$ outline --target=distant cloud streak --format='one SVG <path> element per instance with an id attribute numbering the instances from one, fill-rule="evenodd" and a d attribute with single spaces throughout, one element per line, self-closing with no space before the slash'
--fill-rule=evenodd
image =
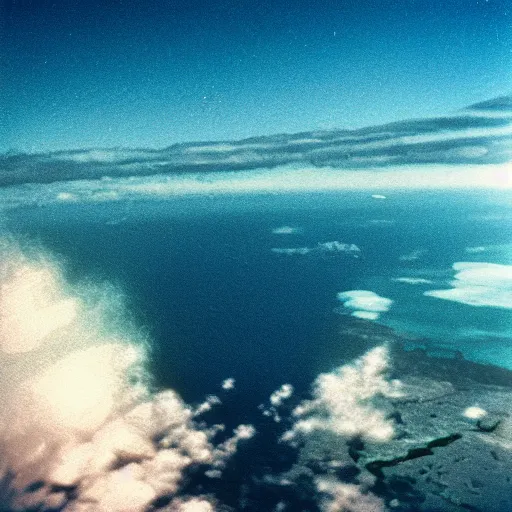
<path id="1" fill-rule="evenodd" d="M 503 164 L 512 161 L 512 96 L 506 96 L 471 106 L 455 115 L 429 119 L 404 121 L 356 130 L 315 131 L 302 133 L 273 135 L 234 141 L 188 143 L 176 144 L 160 150 L 146 149 L 99 149 L 62 151 L 40 154 L 18 154 L 8 153 L 0 156 L 0 186 L 30 183 L 47 183 L 76 180 L 95 180 L 107 178 L 195 173 L 212 173 L 224 171 L 245 171 L 263 168 L 271 169 L 284 166 L 344 169 L 385 168 L 418 164 L 444 164 L 457 165 Z"/>

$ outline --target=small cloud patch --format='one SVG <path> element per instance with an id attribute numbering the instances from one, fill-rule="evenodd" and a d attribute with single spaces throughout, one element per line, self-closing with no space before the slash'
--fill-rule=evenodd
<path id="1" fill-rule="evenodd" d="M 221 385 L 222 389 L 226 390 L 230 390 L 234 389 L 235 385 L 235 379 L 233 378 L 228 378 L 224 380 Z"/>
<path id="2" fill-rule="evenodd" d="M 272 230 L 272 234 L 281 235 L 287 235 L 296 234 L 301 232 L 301 229 L 296 227 L 284 225 L 284 226 L 277 227 L 273 229 Z"/>
<path id="3" fill-rule="evenodd" d="M 463 415 L 465 417 L 469 419 L 480 419 L 487 415 L 487 412 L 483 409 L 479 407 L 475 406 L 471 406 L 464 410 Z"/>
<path id="4" fill-rule="evenodd" d="M 393 303 L 391 299 L 380 296 L 374 292 L 366 290 L 350 290 L 352 291 L 341 292 L 337 294 L 337 299 L 343 303 L 344 307 L 354 311 L 350 315 L 360 318 L 371 320 L 376 320 L 379 318 L 380 314 L 388 311 Z"/>
<path id="5" fill-rule="evenodd" d="M 476 246 L 472 247 L 467 247 L 465 248 L 465 252 L 469 254 L 476 254 L 484 252 L 488 250 L 488 248 L 484 246 Z"/>
<path id="6" fill-rule="evenodd" d="M 283 384 L 279 389 L 275 391 L 271 394 L 270 399 L 271 404 L 275 407 L 279 407 L 283 401 L 291 397 L 293 393 L 294 389 L 292 385 L 288 384 Z"/>
<path id="7" fill-rule="evenodd" d="M 356 258 L 358 258 L 361 251 L 357 245 L 345 243 L 337 241 L 328 241 L 330 242 L 319 243 L 313 247 L 276 248 L 272 248 L 271 251 L 277 254 L 281 254 L 290 256 L 295 255 L 320 254 L 334 255 L 337 254 L 349 254 Z"/>

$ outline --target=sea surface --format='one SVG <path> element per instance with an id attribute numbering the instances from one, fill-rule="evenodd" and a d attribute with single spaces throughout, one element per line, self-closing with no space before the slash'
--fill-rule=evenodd
<path id="1" fill-rule="evenodd" d="M 393 328 L 410 340 L 410 347 L 422 346 L 435 353 L 451 357 L 458 351 L 471 360 L 499 365 L 512 369 L 512 315 L 509 307 L 473 306 L 422 294 L 427 290 L 450 289 L 454 262 L 479 262 L 512 265 L 512 194 L 508 192 L 405 192 L 399 190 L 305 194 L 277 194 L 189 196 L 154 200 L 52 205 L 6 211 L 3 225 L 12 235 L 36 242 L 63 258 L 69 281 L 110 281 L 122 291 L 135 321 L 146 328 L 152 340 L 151 364 L 156 386 L 176 389 L 187 402 L 198 402 L 210 393 L 218 393 L 223 380 L 231 377 L 237 380 L 231 410 L 239 421 L 283 383 L 292 383 L 298 390 L 306 389 L 319 373 L 328 371 L 355 356 L 344 342 L 343 327 L 352 311 L 336 298 L 340 291 L 367 290 L 394 301 L 375 321 Z M 402 278 L 425 280 L 411 283 Z M 327 243 L 339 242 L 337 250 Z"/>

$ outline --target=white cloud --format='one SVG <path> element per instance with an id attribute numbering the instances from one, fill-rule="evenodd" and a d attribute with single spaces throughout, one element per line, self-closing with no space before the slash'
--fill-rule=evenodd
<path id="1" fill-rule="evenodd" d="M 275 391 L 271 394 L 270 399 L 271 404 L 275 407 L 279 407 L 283 402 L 292 396 L 294 389 L 291 384 L 283 384 L 279 389 Z"/>
<path id="2" fill-rule="evenodd" d="M 313 249 L 306 247 L 298 247 L 296 248 L 272 248 L 271 251 L 277 254 L 282 254 L 291 256 L 292 255 L 305 255 L 310 253 Z"/>
<path id="3" fill-rule="evenodd" d="M 397 278 L 393 278 L 392 281 L 409 284 L 413 285 L 428 284 L 433 284 L 433 281 L 423 278 L 404 277 L 401 277 Z"/>
<path id="4" fill-rule="evenodd" d="M 364 319 L 375 320 L 379 317 L 381 313 L 387 312 L 390 308 L 393 302 L 391 299 L 380 296 L 374 292 L 365 290 L 351 290 L 349 291 L 341 292 L 337 294 L 337 299 L 343 303 L 344 307 L 353 310 L 352 315 Z"/>
<path id="5" fill-rule="evenodd" d="M 162 198 L 196 194 L 213 195 L 259 193 L 281 193 L 375 189 L 392 190 L 414 189 L 419 190 L 470 189 L 506 189 L 512 187 L 512 170 L 509 163 L 504 164 L 456 165 L 408 165 L 406 170 L 400 166 L 387 165 L 385 169 L 377 171 L 373 169 L 341 170 L 334 167 L 309 168 L 286 165 L 270 169 L 263 168 L 250 171 L 213 172 L 159 175 L 120 177 L 104 180 L 95 179 L 45 184 L 33 184 L 30 188 L 16 186 L 0 188 L 0 209 L 7 209 L 30 205 L 45 205 L 71 200 L 71 193 L 75 202 L 114 201 L 137 198 L 141 199 Z M 129 164 L 123 164 L 123 169 L 128 171 Z M 135 175 L 138 169 L 134 168 Z"/>
<path id="6" fill-rule="evenodd" d="M 0 349 L 6 353 L 28 352 L 35 349 L 44 342 L 51 334 L 64 328 L 74 321 L 79 307 L 79 300 L 71 298 L 64 292 L 59 278 L 58 269 L 51 265 L 42 267 L 24 262 L 14 269 L 8 269 L 4 264 L 4 271 L 0 277 L 2 280 L 0 302 Z"/>
<path id="7" fill-rule="evenodd" d="M 380 313 L 369 311 L 357 310 L 352 313 L 352 316 L 362 319 L 369 320 L 376 320 L 380 317 Z"/>
<path id="8" fill-rule="evenodd" d="M 337 253 L 335 252 L 344 253 L 361 253 L 360 248 L 354 244 L 350 244 L 337 241 L 333 241 L 331 242 L 319 243 L 315 249 L 321 252 L 328 252 Z"/>
<path id="9" fill-rule="evenodd" d="M 354 244 L 350 244 L 337 241 L 329 241 L 327 242 L 319 243 L 313 247 L 280 248 L 272 248 L 271 251 L 277 254 L 292 255 L 304 255 L 312 253 L 322 254 L 349 254 L 355 257 L 358 257 L 361 251 L 359 247 Z"/>
<path id="10" fill-rule="evenodd" d="M 393 422 L 388 420 L 385 413 L 374 406 L 373 399 L 380 395 L 391 397 L 401 396 L 399 381 L 388 381 L 385 376 L 389 365 L 389 358 L 387 348 L 382 346 L 371 350 L 353 363 L 338 368 L 332 372 L 319 375 L 315 381 L 313 389 L 313 399 L 304 401 L 294 410 L 293 414 L 296 420 L 291 430 L 283 435 L 284 440 L 292 441 L 320 430 L 328 431 L 345 438 L 361 437 L 368 440 L 382 442 L 390 440 L 394 434 Z"/>
<path id="11" fill-rule="evenodd" d="M 487 412 L 483 409 L 477 406 L 473 406 L 466 408 L 463 413 L 463 416 L 469 419 L 480 419 L 487 415 Z"/>
<path id="12" fill-rule="evenodd" d="M 485 252 L 490 252 L 508 255 L 512 249 L 512 244 L 508 243 L 506 244 L 494 244 L 490 245 L 474 246 L 466 247 L 464 251 L 468 254 L 479 254 Z M 505 220 L 505 217 L 500 218 L 499 219 L 497 215 L 493 220 Z"/>
<path id="13" fill-rule="evenodd" d="M 78 198 L 73 194 L 68 192 L 61 192 L 56 195 L 57 200 L 62 201 L 69 201 L 69 202 L 73 201 L 77 201 Z"/>
<path id="14" fill-rule="evenodd" d="M 176 500 L 171 509 L 167 509 L 168 512 L 214 512 L 215 510 L 214 506 L 211 502 L 206 499 L 198 498 L 192 498 L 187 500 Z"/>
<path id="15" fill-rule="evenodd" d="M 230 390 L 234 389 L 235 385 L 235 379 L 233 378 L 228 378 L 224 380 L 221 385 L 222 389 L 226 390 Z"/>
<path id="16" fill-rule="evenodd" d="M 204 402 L 203 402 L 196 407 L 194 413 L 194 417 L 199 416 L 211 410 L 214 406 L 219 405 L 222 403 L 220 399 L 217 396 L 213 395 L 209 395 Z"/>
<path id="17" fill-rule="evenodd" d="M 386 512 L 385 502 L 373 494 L 366 491 L 363 486 L 359 485 L 344 483 L 338 481 L 332 477 L 325 476 L 314 479 L 318 491 L 324 496 L 320 503 L 321 510 L 324 512 Z"/>
<path id="18" fill-rule="evenodd" d="M 94 288 L 91 284 L 73 288 L 67 286 L 60 267 L 42 252 L 23 253 L 14 243 L 0 243 L 0 367 L 0 404 L 2 411 L 0 419 L 0 478 L 13 474 L 9 482 L 10 508 L 58 508 L 65 511 L 126 512 L 128 503 L 130 512 L 147 512 L 154 500 L 161 496 L 175 496 L 170 505 L 177 510 L 212 510 L 208 500 L 182 500 L 179 495 L 187 471 L 191 466 L 201 464 L 221 473 L 228 458 L 235 453 L 238 443 L 255 435 L 251 425 L 240 425 L 230 438 L 216 445 L 211 441 L 222 426 L 209 428 L 195 423 L 194 417 L 219 402 L 217 397 L 210 397 L 194 411 L 172 389 L 152 394 L 148 385 L 150 379 L 146 362 L 147 341 L 131 323 L 123 309 L 121 296 L 112 288 Z M 61 486 L 77 488 L 72 497 L 58 490 Z M 43 482 L 44 486 L 32 493 L 27 487 L 36 482 Z"/>
<path id="19" fill-rule="evenodd" d="M 512 266 L 481 262 L 458 262 L 453 265 L 455 273 L 454 280 L 450 282 L 451 289 L 425 291 L 423 295 L 457 302 L 473 306 L 484 306 L 508 309 L 512 309 Z"/>
<path id="20" fill-rule="evenodd" d="M 283 235 L 296 234 L 300 232 L 300 228 L 285 225 L 283 226 L 277 227 L 273 229 L 272 228 L 272 233 L 275 234 Z"/>
<path id="21" fill-rule="evenodd" d="M 465 248 L 465 252 L 469 254 L 475 254 L 487 251 L 489 249 L 485 246 L 474 246 L 472 247 L 467 247 Z"/>

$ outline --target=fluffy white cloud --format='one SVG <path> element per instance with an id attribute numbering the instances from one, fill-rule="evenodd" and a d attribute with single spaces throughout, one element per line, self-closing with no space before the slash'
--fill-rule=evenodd
<path id="1" fill-rule="evenodd" d="M 2 410 L 0 421 L 0 479 L 9 475 L 10 508 L 17 510 L 29 508 L 57 508 L 66 512 L 143 512 L 149 510 L 152 502 L 160 496 L 174 496 L 169 510 L 211 511 L 213 506 L 207 499 L 182 500 L 179 495 L 187 471 L 198 464 L 205 465 L 221 474 L 228 458 L 234 454 L 240 441 L 250 438 L 255 432 L 251 425 L 241 425 L 224 441 L 216 445 L 211 441 L 223 426 L 209 428 L 194 421 L 195 417 L 219 402 L 218 397 L 210 397 L 196 409 L 189 407 L 172 389 L 152 394 L 148 385 L 149 378 L 146 359 L 147 341 L 130 322 L 117 292 L 109 288 L 96 289 L 89 284 L 78 290 L 67 287 L 60 267 L 46 255 L 34 252 L 30 257 L 11 243 L 0 243 L 0 406 Z M 77 488 L 71 497 L 57 488 L 70 486 Z M 42 482 L 32 492 L 29 486 L 37 482 Z"/>
<path id="2" fill-rule="evenodd" d="M 322 512 L 386 512 L 385 502 L 373 494 L 365 491 L 363 486 L 352 484 L 342 483 L 331 477 L 323 477 L 316 478 L 315 483 L 318 491 L 324 496 L 320 503 Z"/>
<path id="3" fill-rule="evenodd" d="M 320 430 L 328 431 L 345 438 L 359 437 L 373 441 L 382 442 L 390 440 L 394 434 L 393 423 L 386 418 L 386 414 L 374 406 L 373 399 L 380 395 L 391 397 L 401 396 L 399 381 L 387 381 L 386 374 L 389 364 L 388 350 L 384 345 L 371 350 L 353 363 L 338 368 L 332 372 L 319 375 L 314 383 L 312 399 L 304 401 L 292 412 L 296 420 L 291 430 L 284 434 L 283 440 L 293 440 Z"/>
<path id="4" fill-rule="evenodd" d="M 235 379 L 233 378 L 228 378 L 224 380 L 221 385 L 222 389 L 226 390 L 230 390 L 234 389 L 235 385 Z"/>
<path id="5" fill-rule="evenodd" d="M 285 399 L 286 400 L 292 396 L 294 389 L 291 384 L 283 384 L 279 389 L 275 391 L 271 394 L 270 399 L 271 404 L 275 407 L 279 407 Z"/>
<path id="6" fill-rule="evenodd" d="M 481 262 L 458 262 L 453 265 L 455 273 L 454 280 L 450 281 L 451 289 L 425 291 L 424 295 L 474 306 L 483 306 L 512 309 L 512 266 Z"/>
<path id="7" fill-rule="evenodd" d="M 486 416 L 487 415 L 487 411 L 477 406 L 473 406 L 466 408 L 463 413 L 463 416 L 469 419 L 480 419 Z"/>
<path id="8" fill-rule="evenodd" d="M 341 292 L 337 294 L 337 299 L 343 303 L 344 307 L 353 310 L 352 315 L 356 317 L 371 320 L 377 320 L 381 313 L 387 312 L 390 308 L 393 302 L 391 299 L 380 296 L 374 292 L 365 290 L 351 290 L 349 291 Z"/>

